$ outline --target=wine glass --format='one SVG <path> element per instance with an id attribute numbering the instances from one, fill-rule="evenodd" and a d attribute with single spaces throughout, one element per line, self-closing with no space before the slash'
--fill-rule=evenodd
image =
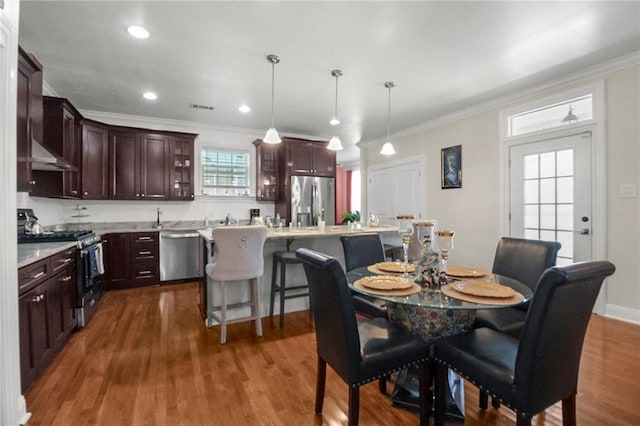
<path id="1" fill-rule="evenodd" d="M 447 284 L 447 264 L 450 250 L 454 249 L 453 248 L 453 241 L 454 231 L 444 230 L 440 230 L 435 232 L 438 238 L 438 245 L 440 250 L 441 258 L 441 280 L 440 285 L 444 285 Z"/>
<path id="2" fill-rule="evenodd" d="M 414 232 L 413 221 L 415 216 L 409 215 L 397 216 L 399 230 L 398 231 L 402 238 L 403 255 L 404 259 L 403 272 L 403 277 L 408 277 L 408 251 L 412 236 Z"/>

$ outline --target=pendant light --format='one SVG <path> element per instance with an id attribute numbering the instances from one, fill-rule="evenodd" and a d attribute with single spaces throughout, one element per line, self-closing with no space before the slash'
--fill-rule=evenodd
<path id="1" fill-rule="evenodd" d="M 390 140 L 390 132 L 391 110 L 391 88 L 395 87 L 395 83 L 391 81 L 385 83 L 385 87 L 388 88 L 388 109 L 387 132 L 387 140 L 383 145 L 380 154 L 385 155 L 395 155 L 395 150 Z"/>
<path id="2" fill-rule="evenodd" d="M 334 115 L 330 122 L 331 126 L 337 126 L 340 122 L 338 118 L 338 78 L 343 75 L 342 70 L 336 69 L 331 71 L 331 75 L 336 78 L 336 85 L 335 106 Z M 340 138 L 335 134 L 330 140 L 327 149 L 332 150 L 342 150 L 343 148 Z"/>
<path id="3" fill-rule="evenodd" d="M 271 126 L 266 133 L 262 141 L 268 144 L 276 144 L 281 143 L 281 140 L 276 129 L 274 125 L 274 91 L 275 81 L 274 77 L 275 73 L 275 64 L 279 63 L 280 59 L 277 55 L 271 55 L 273 54 L 267 56 L 268 62 L 272 64 L 272 75 L 271 112 Z"/>
<path id="4" fill-rule="evenodd" d="M 562 120 L 563 123 L 570 123 L 578 121 L 578 117 L 573 113 L 573 105 L 570 104 L 568 113 Z"/>

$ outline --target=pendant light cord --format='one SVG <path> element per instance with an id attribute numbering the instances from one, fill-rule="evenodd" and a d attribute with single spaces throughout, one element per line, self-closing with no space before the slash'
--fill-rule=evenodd
<path id="1" fill-rule="evenodd" d="M 391 107 L 391 88 L 394 87 L 390 84 L 387 85 L 388 89 L 388 111 L 387 130 L 387 141 L 390 141 L 390 127 Z"/>
<path id="2" fill-rule="evenodd" d="M 272 62 L 272 98 L 271 102 L 272 116 L 272 120 L 271 127 L 274 128 L 274 97 L 275 89 L 274 91 L 275 83 L 275 62 Z"/>
<path id="3" fill-rule="evenodd" d="M 337 119 L 338 119 L 338 82 L 339 74 L 336 74 L 335 78 L 336 80 L 336 86 L 335 105 L 335 111 L 334 118 Z"/>

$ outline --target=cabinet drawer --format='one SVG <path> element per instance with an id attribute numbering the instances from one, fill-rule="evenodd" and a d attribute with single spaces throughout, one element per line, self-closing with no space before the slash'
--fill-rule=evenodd
<path id="1" fill-rule="evenodd" d="M 49 257 L 19 269 L 18 274 L 19 290 L 19 294 L 23 294 L 24 292 L 28 291 L 46 280 L 51 274 Z"/>
<path id="2" fill-rule="evenodd" d="M 159 283 L 159 268 L 157 262 L 147 262 L 145 263 L 138 263 L 131 265 L 131 276 L 132 286 L 136 287 L 139 286 L 153 285 Z"/>
<path id="3" fill-rule="evenodd" d="M 130 234 L 130 240 L 133 246 L 139 244 L 158 243 L 158 232 L 138 232 Z"/>
<path id="4" fill-rule="evenodd" d="M 64 251 L 51 257 L 51 272 L 56 273 L 61 270 L 67 267 L 75 265 L 76 253 L 77 248 L 73 248 Z"/>
<path id="5" fill-rule="evenodd" d="M 155 261 L 158 259 L 159 249 L 158 244 L 154 243 L 144 242 L 140 242 L 132 246 L 131 258 L 132 262 L 137 263 L 141 261 Z"/>

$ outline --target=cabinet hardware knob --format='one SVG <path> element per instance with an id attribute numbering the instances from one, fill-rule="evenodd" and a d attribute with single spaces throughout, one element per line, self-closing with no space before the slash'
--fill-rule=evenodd
<path id="1" fill-rule="evenodd" d="M 86 190 L 84 193 L 85 196 L 89 194 L 88 193 Z"/>
<path id="2" fill-rule="evenodd" d="M 36 181 L 34 180 L 32 180 L 30 181 L 29 182 L 30 185 L 35 185 L 36 183 Z"/>

